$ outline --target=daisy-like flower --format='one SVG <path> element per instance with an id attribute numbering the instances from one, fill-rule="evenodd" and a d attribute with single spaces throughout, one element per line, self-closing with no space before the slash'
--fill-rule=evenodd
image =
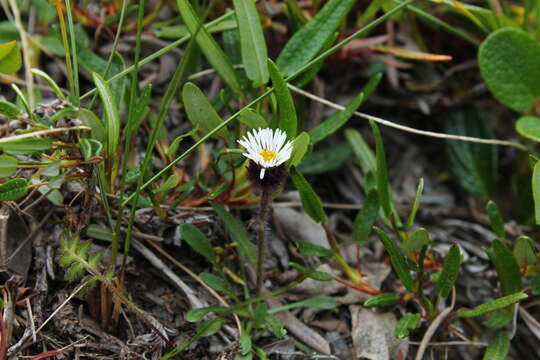
<path id="1" fill-rule="evenodd" d="M 264 178 L 266 171 L 280 166 L 291 157 L 292 149 L 292 141 L 286 141 L 287 137 L 286 133 L 279 129 L 273 130 L 269 128 L 259 129 L 247 133 L 242 140 L 237 141 L 248 151 L 242 154 L 260 167 L 260 181 Z"/>

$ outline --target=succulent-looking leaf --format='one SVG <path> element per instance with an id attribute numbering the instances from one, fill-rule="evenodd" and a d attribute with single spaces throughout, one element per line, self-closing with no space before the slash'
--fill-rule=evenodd
<path id="1" fill-rule="evenodd" d="M 382 230 L 375 226 L 375 230 L 379 238 L 383 244 L 390 257 L 390 260 L 395 271 L 402 283 L 405 288 L 410 292 L 414 291 L 415 285 L 405 261 L 405 259 L 401 253 L 400 250 L 393 240 L 389 238 L 387 234 Z"/>
<path id="2" fill-rule="evenodd" d="M 483 322 L 484 325 L 490 328 L 497 329 L 507 325 L 508 324 L 512 321 L 513 317 L 513 316 L 512 312 L 506 311 L 499 311 L 494 314 L 487 320 Z"/>
<path id="3" fill-rule="evenodd" d="M 410 313 L 406 313 L 398 322 L 395 327 L 394 334 L 398 339 L 402 339 L 409 336 L 409 329 L 414 329 L 417 327 L 422 315 L 418 313 L 414 314 Z"/>
<path id="4" fill-rule="evenodd" d="M 533 116 L 524 116 L 519 118 L 515 125 L 517 132 L 524 137 L 540 143 L 540 118 Z"/>
<path id="5" fill-rule="evenodd" d="M 311 186 L 303 176 L 303 175 L 296 170 L 293 166 L 291 169 L 291 177 L 294 184 L 297 190 L 299 191 L 302 204 L 305 211 L 315 222 L 320 223 L 327 223 L 327 218 L 319 198 Z"/>
<path id="6" fill-rule="evenodd" d="M 407 254 L 421 251 L 423 247 L 430 244 L 431 242 L 429 234 L 425 228 L 417 228 L 409 237 L 405 239 L 401 245 L 402 250 Z"/>
<path id="7" fill-rule="evenodd" d="M 492 338 L 487 348 L 485 354 L 484 352 L 483 360 L 503 360 L 507 359 L 507 357 L 510 347 L 510 339 L 506 331 L 502 330 L 498 330 Z"/>
<path id="8" fill-rule="evenodd" d="M 534 249 L 535 249 L 533 240 L 527 236 L 519 236 L 516 240 L 513 251 L 514 256 L 517 261 L 519 265 L 524 265 L 533 266 L 537 264 L 538 260 L 537 256 Z"/>
<path id="9" fill-rule="evenodd" d="M 490 200 L 486 206 L 486 210 L 488 214 L 491 226 L 493 230 L 497 235 L 500 239 L 504 239 L 505 235 L 504 222 L 501 214 L 497 205 L 494 201 Z"/>
<path id="10" fill-rule="evenodd" d="M 371 297 L 365 301 L 364 300 L 363 306 L 366 307 L 377 307 L 388 306 L 396 304 L 400 301 L 400 297 L 394 294 L 390 293 L 385 293 L 377 295 Z"/>
<path id="11" fill-rule="evenodd" d="M 495 239 L 492 244 L 491 248 L 486 250 L 491 260 L 494 264 L 501 283 L 502 293 L 505 295 L 514 294 L 522 290 L 521 281 L 521 275 L 519 266 L 513 254 L 503 242 L 498 239 Z"/>
<path id="12" fill-rule="evenodd" d="M 16 178 L 8 181 L 0 185 L 0 201 L 15 201 L 26 195 L 28 191 L 28 184 L 26 179 L 22 178 Z"/>

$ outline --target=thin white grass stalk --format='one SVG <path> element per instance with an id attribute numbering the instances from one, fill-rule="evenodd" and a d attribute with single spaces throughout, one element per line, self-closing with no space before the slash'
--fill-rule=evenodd
<path id="1" fill-rule="evenodd" d="M 27 138 L 33 138 L 37 136 L 49 135 L 50 134 L 67 131 L 82 130 L 86 130 L 91 131 L 91 128 L 84 126 L 75 126 L 73 127 L 66 127 L 50 129 L 38 131 L 9 137 L 0 138 L 0 143 L 4 143 L 12 141 L 19 140 Z"/>
<path id="2" fill-rule="evenodd" d="M 465 136 L 440 133 L 422 130 L 402 125 L 357 111 L 354 115 L 368 120 L 372 120 L 382 125 L 394 128 L 403 131 L 429 137 L 470 142 L 513 147 L 527 152 L 527 148 L 523 145 L 515 142 L 495 139 L 488 139 Z M 288 83 L 288 87 L 293 91 L 306 97 L 338 110 L 344 110 L 345 107 L 298 88 Z"/>
<path id="3" fill-rule="evenodd" d="M 18 31 L 20 35 L 22 47 L 23 60 L 25 69 L 25 74 L 26 84 L 28 88 L 28 96 L 30 107 L 32 110 L 35 104 L 34 91 L 34 86 L 33 75 L 31 71 L 32 65 L 31 67 L 30 52 L 31 50 L 29 46 L 27 35 L 21 20 L 20 13 L 16 0 L 9 0 L 11 8 L 13 15 L 14 24 Z"/>

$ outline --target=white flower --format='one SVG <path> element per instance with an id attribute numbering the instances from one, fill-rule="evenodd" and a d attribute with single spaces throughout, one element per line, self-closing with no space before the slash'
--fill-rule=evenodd
<path id="1" fill-rule="evenodd" d="M 291 157 L 292 147 L 292 141 L 286 141 L 287 136 L 285 132 L 279 129 L 273 130 L 268 128 L 254 130 L 246 134 L 243 139 L 237 141 L 248 151 L 242 154 L 253 161 L 261 167 L 260 179 L 264 179 L 265 169 L 275 167 L 280 165 L 286 161 Z"/>

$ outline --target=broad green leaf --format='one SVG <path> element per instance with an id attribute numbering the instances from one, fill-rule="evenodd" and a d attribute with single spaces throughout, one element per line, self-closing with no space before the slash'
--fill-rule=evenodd
<path id="1" fill-rule="evenodd" d="M 261 327 L 264 323 L 265 318 L 268 314 L 268 306 L 265 302 L 261 302 L 256 307 L 253 319 L 253 325 L 255 329 L 257 329 Z"/>
<path id="2" fill-rule="evenodd" d="M 365 301 L 364 300 L 363 306 L 366 307 L 375 307 L 390 306 L 396 304 L 400 301 L 400 297 L 394 294 L 390 293 L 381 293 L 383 294 L 376 295 L 371 297 Z"/>
<path id="3" fill-rule="evenodd" d="M 531 109 L 535 101 L 540 94 L 540 45 L 530 35 L 523 31 L 515 28 L 503 28 L 489 35 L 480 47 L 478 57 L 480 71 L 488 88 L 500 102 L 518 112 L 525 112 Z"/>
<path id="4" fill-rule="evenodd" d="M 93 79 L 102 102 L 105 115 L 105 127 L 107 143 L 106 144 L 107 153 L 111 158 L 117 155 L 119 141 L 120 139 L 120 130 L 121 122 L 116 101 L 113 97 L 111 90 L 102 76 L 96 73 L 93 73 Z"/>
<path id="5" fill-rule="evenodd" d="M 311 186 L 307 181 L 302 174 L 297 171 L 293 166 L 291 169 L 291 177 L 294 184 L 300 195 L 302 205 L 305 211 L 315 222 L 320 223 L 326 223 L 327 219 L 326 213 L 325 213 L 321 202 L 319 198 Z"/>
<path id="6" fill-rule="evenodd" d="M 192 35 L 198 31 L 196 38 L 197 43 L 208 61 L 234 93 L 238 94 L 242 93 L 236 74 L 229 59 L 212 36 L 204 26 L 199 26 L 201 21 L 188 0 L 177 0 L 178 9 L 183 20 Z"/>
<path id="7" fill-rule="evenodd" d="M 402 250 L 406 253 L 411 253 L 418 252 L 425 246 L 429 245 L 431 242 L 429 234 L 425 228 L 418 228 L 407 238 L 403 242 L 401 245 Z"/>
<path id="8" fill-rule="evenodd" d="M 293 262 L 289 262 L 289 266 L 299 271 L 302 275 L 315 280 L 320 281 L 330 281 L 333 279 L 331 275 L 325 272 L 318 271 L 314 269 L 307 268 L 298 264 Z"/>
<path id="9" fill-rule="evenodd" d="M 468 318 L 480 316 L 485 314 L 491 312 L 505 308 L 518 302 L 528 297 L 528 295 L 522 292 L 518 292 L 485 303 L 478 306 L 473 309 L 469 310 L 462 308 L 458 310 L 457 314 L 459 317 Z"/>
<path id="10" fill-rule="evenodd" d="M 370 120 L 370 123 L 372 130 L 376 143 L 376 158 L 377 170 L 376 175 L 377 183 L 377 187 L 379 195 L 379 201 L 382 208 L 386 216 L 390 216 L 392 209 L 392 202 L 390 190 L 389 185 L 390 183 L 388 177 L 387 169 L 385 152 L 383 143 L 380 131 L 377 125 L 374 121 Z"/>
<path id="11" fill-rule="evenodd" d="M 21 68 L 22 64 L 22 60 L 20 51 L 16 41 L 15 40 L 0 45 L 0 73 L 6 74 L 10 75 L 16 72 Z"/>
<path id="12" fill-rule="evenodd" d="M 346 143 L 339 144 L 315 151 L 305 157 L 300 166 L 297 167 L 298 171 L 304 174 L 319 174 L 337 170 L 342 167 L 352 154 L 351 147 Z"/>
<path id="13" fill-rule="evenodd" d="M 62 193 L 57 189 L 53 188 L 50 184 L 43 184 L 45 185 L 40 185 L 37 189 L 39 193 L 43 195 L 53 204 L 57 206 L 62 206 L 64 203 L 64 197 Z M 37 178 L 32 178 L 31 181 L 32 184 L 38 184 L 42 181 L 41 180 Z"/>
<path id="14" fill-rule="evenodd" d="M 16 178 L 8 181 L 0 185 L 0 201 L 15 201 L 22 197 L 26 195 L 28 191 L 28 184 L 26 179 L 20 178 Z"/>
<path id="15" fill-rule="evenodd" d="M 269 72 L 275 91 L 276 99 L 278 103 L 279 119 L 278 127 L 282 130 L 286 132 L 288 139 L 293 139 L 296 135 L 298 123 L 297 118 L 296 111 L 293 99 L 289 89 L 279 70 L 273 62 L 269 58 L 268 63 Z"/>
<path id="16" fill-rule="evenodd" d="M 273 308 L 268 311 L 271 315 L 276 313 L 294 308 L 303 307 L 310 307 L 328 310 L 334 309 L 336 306 L 336 301 L 333 297 L 327 296 L 315 296 L 315 297 L 300 301 L 291 303 L 278 307 Z"/>
<path id="17" fill-rule="evenodd" d="M 56 83 L 48 74 L 41 70 L 36 68 L 34 68 L 30 71 L 34 74 L 41 77 L 42 78 L 48 83 L 52 90 L 56 93 L 58 97 L 66 101 L 67 101 L 67 99 L 63 92 L 62 92 L 60 88 Z"/>
<path id="18" fill-rule="evenodd" d="M 459 247 L 457 245 L 453 245 L 450 249 L 445 259 L 442 271 L 437 281 L 436 288 L 437 295 L 440 297 L 448 297 L 457 279 L 459 273 L 461 262 L 461 255 Z"/>
<path id="19" fill-rule="evenodd" d="M 497 205 L 494 201 L 490 200 L 486 205 L 486 211 L 488 215 L 492 229 L 497 235 L 502 240 L 505 236 L 504 221 Z"/>
<path id="20" fill-rule="evenodd" d="M 192 249 L 204 257 L 213 264 L 216 264 L 216 256 L 213 247 L 208 239 L 195 225 L 191 224 L 183 224 L 180 228 L 181 233 L 182 237 L 188 244 Z"/>
<path id="21" fill-rule="evenodd" d="M 510 339 L 506 331 L 502 330 L 498 330 L 495 334 L 491 339 L 489 344 L 483 357 L 483 360 L 503 360 L 507 359 L 507 357 L 510 347 Z"/>
<path id="22" fill-rule="evenodd" d="M 268 55 L 260 18 L 254 0 L 233 0 L 233 4 L 236 12 L 236 16 L 238 23 L 238 29 L 240 34 L 242 58 L 248 78 L 253 81 L 255 86 L 259 86 L 267 83 L 269 76 L 267 61 Z"/>
<path id="23" fill-rule="evenodd" d="M 250 332 L 243 330 L 240 336 L 239 342 L 240 348 L 240 352 L 243 356 L 248 354 L 251 356 L 252 342 L 249 333 Z M 251 359 L 251 357 L 248 358 Z M 252 0 L 247 0 L 250 1 Z"/>
<path id="24" fill-rule="evenodd" d="M 179 180 L 176 175 L 173 174 L 168 177 L 158 188 L 152 190 L 155 193 L 165 192 L 170 190 L 177 186 L 179 182 Z"/>
<path id="25" fill-rule="evenodd" d="M 45 176 L 52 177 L 57 176 L 59 175 L 60 167 L 60 160 L 57 160 L 52 162 L 44 168 L 41 172 L 42 175 Z"/>
<path id="26" fill-rule="evenodd" d="M 507 325 L 508 324 L 512 321 L 513 317 L 513 316 L 512 312 L 506 311 L 499 311 L 501 312 L 497 312 L 491 316 L 488 320 L 482 322 L 482 324 L 490 328 L 497 329 Z"/>
<path id="27" fill-rule="evenodd" d="M 315 256 L 328 258 L 333 257 L 334 253 L 331 249 L 318 245 L 306 242 L 301 241 L 297 241 L 298 249 L 298 254 L 305 256 Z"/>
<path id="28" fill-rule="evenodd" d="M 356 130 L 352 129 L 345 129 L 345 136 L 347 140 L 351 146 L 356 157 L 365 175 L 369 172 L 375 172 L 377 167 L 376 162 L 375 156 L 371 148 L 367 144 L 360 133 Z"/>
<path id="29" fill-rule="evenodd" d="M 8 177 L 12 175 L 16 172 L 18 161 L 15 157 L 8 155 L 0 155 L 0 178 L 3 177 Z"/>
<path id="30" fill-rule="evenodd" d="M 537 256 L 535 253 L 535 249 L 533 240 L 527 236 L 519 236 L 516 240 L 513 250 L 513 254 L 519 265 L 529 265 L 533 266 L 537 264 L 538 260 Z"/>
<path id="31" fill-rule="evenodd" d="M 219 277 L 209 273 L 204 272 L 199 274 L 199 276 L 203 282 L 213 289 L 224 293 L 228 295 L 231 295 L 231 289 L 227 281 Z"/>
<path id="32" fill-rule="evenodd" d="M 411 227 L 413 225 L 420 203 L 423 191 L 424 185 L 424 179 L 420 178 L 417 189 L 414 201 L 409 215 L 407 220 L 406 227 L 407 229 Z"/>
<path id="33" fill-rule="evenodd" d="M 421 317 L 419 313 L 414 314 L 410 313 L 406 313 L 398 322 L 395 327 L 394 332 L 395 337 L 399 339 L 406 338 L 409 334 L 409 329 L 415 329 L 420 321 Z"/>
<path id="34" fill-rule="evenodd" d="M 291 158 L 288 163 L 289 167 L 296 166 L 300 165 L 304 159 L 304 157 L 308 149 L 310 141 L 310 137 L 308 133 L 302 131 L 293 141 L 293 145 Z"/>
<path id="35" fill-rule="evenodd" d="M 503 242 L 496 238 L 492 243 L 492 247 L 485 250 L 494 264 L 501 284 L 502 292 L 505 295 L 513 294 L 522 290 L 520 268 L 513 254 Z"/>
<path id="36" fill-rule="evenodd" d="M 79 118 L 83 123 L 84 125 L 89 126 L 92 130 L 89 136 L 103 144 L 107 143 L 107 132 L 104 126 L 102 121 L 91 111 L 87 109 L 80 109 L 78 113 Z"/>
<path id="37" fill-rule="evenodd" d="M 0 114 L 10 119 L 17 119 L 21 112 L 19 108 L 16 105 L 6 101 L 0 101 Z"/>
<path id="38" fill-rule="evenodd" d="M 449 159 L 450 168 L 463 188 L 482 198 L 487 199 L 494 192 L 497 173 L 497 148 L 493 145 L 459 141 L 455 140 L 446 140 L 446 152 Z M 475 108 L 467 108 L 452 111 L 448 116 L 445 122 L 445 132 L 450 134 L 461 135 L 483 138 L 493 138 L 492 126 L 487 120 L 480 116 L 481 115 Z"/>
<path id="39" fill-rule="evenodd" d="M 212 203 L 212 206 L 229 231 L 233 240 L 239 244 L 241 249 L 244 253 L 248 261 L 254 266 L 257 262 L 257 257 L 254 249 L 249 238 L 246 230 L 242 223 L 241 223 L 228 212 L 221 205 L 216 203 Z"/>
<path id="40" fill-rule="evenodd" d="M 268 123 L 260 114 L 253 110 L 249 108 L 244 108 L 240 113 L 239 117 L 239 121 L 245 124 L 252 129 L 264 128 L 268 127 Z"/>
<path id="41" fill-rule="evenodd" d="M 533 170 L 532 179 L 532 192 L 534 201 L 534 205 L 535 221 L 537 225 L 540 225 L 540 160 L 535 165 Z"/>
<path id="42" fill-rule="evenodd" d="M 219 116 L 202 91 L 193 83 L 186 83 L 183 88 L 182 95 L 183 100 L 187 115 L 194 127 L 198 127 L 205 134 L 217 127 L 222 123 L 222 119 Z M 216 135 L 225 139 L 229 139 L 229 133 L 226 127 L 222 127 L 216 134 Z"/>
<path id="43" fill-rule="evenodd" d="M 360 244 L 362 244 L 366 242 L 371 231 L 374 223 L 379 213 L 379 203 L 377 190 L 373 189 L 368 194 L 364 201 L 363 207 L 358 213 L 355 219 L 353 224 L 352 235 L 352 240 Z"/>
<path id="44" fill-rule="evenodd" d="M 523 116 L 518 119 L 515 125 L 517 132 L 524 137 L 540 143 L 540 118 L 533 116 Z"/>
<path id="45" fill-rule="evenodd" d="M 12 141 L 8 140 L 10 138 L 3 138 L 4 141 L 0 142 L 0 149 L 8 153 L 15 155 L 27 155 L 37 153 L 51 148 L 53 143 L 52 139 L 48 138 L 26 138 Z"/>
<path id="46" fill-rule="evenodd" d="M 291 37 L 280 54 L 276 62 L 281 71 L 287 76 L 292 75 L 316 56 L 322 49 L 327 39 L 333 36 L 356 1 L 354 0 L 330 0 L 324 6 L 310 22 L 305 25 Z"/>
<path id="47" fill-rule="evenodd" d="M 218 332 L 223 324 L 226 321 L 220 318 L 215 318 L 210 320 L 204 321 L 202 322 L 197 325 L 197 335 L 201 337 L 208 337 L 213 335 Z"/>
<path id="48" fill-rule="evenodd" d="M 338 111 L 336 112 L 314 128 L 309 131 L 311 141 L 313 145 L 329 136 L 341 128 L 352 116 L 356 111 L 359 106 L 363 103 L 365 97 L 363 92 L 359 92 L 351 101 L 344 110 Z"/>
<path id="49" fill-rule="evenodd" d="M 390 257 L 390 260 L 395 271 L 402 283 L 405 288 L 410 292 L 414 291 L 415 285 L 408 268 L 404 258 L 399 248 L 392 239 L 390 239 L 386 233 L 382 230 L 375 226 L 375 230 L 379 238 L 383 244 Z"/>

